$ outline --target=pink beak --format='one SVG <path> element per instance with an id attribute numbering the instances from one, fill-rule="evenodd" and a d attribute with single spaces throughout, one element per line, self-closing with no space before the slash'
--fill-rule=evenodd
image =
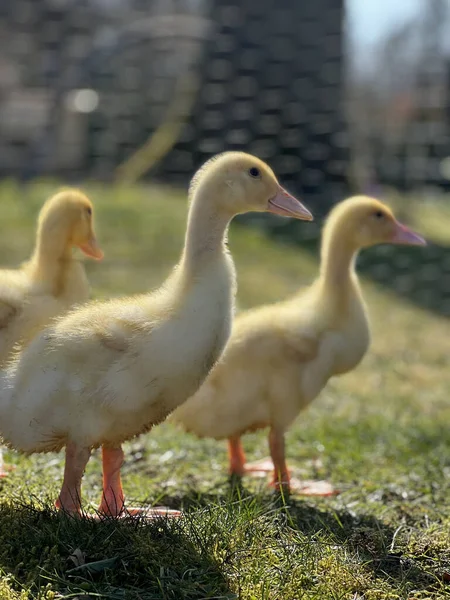
<path id="1" fill-rule="evenodd" d="M 94 236 L 89 241 L 84 244 L 79 245 L 79 247 L 85 255 L 91 258 L 98 260 L 102 260 L 104 254 Z"/>
<path id="2" fill-rule="evenodd" d="M 273 198 L 269 200 L 267 211 L 278 215 L 297 218 L 302 220 L 311 221 L 313 220 L 313 216 L 307 208 L 299 201 L 280 186 L 279 190 Z"/>
<path id="3" fill-rule="evenodd" d="M 390 241 L 395 244 L 410 245 L 427 245 L 425 239 L 404 225 L 396 221 L 395 224 L 396 229 L 393 236 Z"/>

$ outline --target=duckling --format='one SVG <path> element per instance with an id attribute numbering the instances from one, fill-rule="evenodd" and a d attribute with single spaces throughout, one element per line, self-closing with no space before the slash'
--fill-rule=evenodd
<path id="1" fill-rule="evenodd" d="M 86 196 L 77 190 L 64 190 L 51 197 L 44 205 L 39 215 L 35 247 L 32 257 L 17 270 L 0 270 L 0 363 L 4 362 L 18 342 L 25 343 L 31 339 L 36 331 L 46 325 L 52 317 L 60 314 L 76 304 L 84 302 L 89 299 L 89 286 L 83 265 L 72 256 L 72 247 L 79 247 L 87 256 L 100 260 L 103 254 L 97 242 L 93 227 L 92 204 Z"/>
<path id="2" fill-rule="evenodd" d="M 221 354 L 230 333 L 235 291 L 235 273 L 232 259 L 226 247 L 226 234 L 230 220 L 237 214 L 249 211 L 266 211 L 312 220 L 311 212 L 281 187 L 271 169 L 255 157 L 243 153 L 229 152 L 210 160 L 194 176 L 189 192 L 190 203 L 184 247 L 180 261 L 162 287 L 152 293 L 104 302 L 92 302 L 67 314 L 41 332 L 0 376 L 0 433 L 7 444 L 24 453 L 57 451 L 65 447 L 66 456 L 63 485 L 55 506 L 75 514 L 81 513 L 81 485 L 82 475 L 93 448 L 102 447 L 103 491 L 99 512 L 112 516 L 140 513 L 142 509 L 126 508 L 120 473 L 124 457 L 122 443 L 152 428 L 197 390 Z"/>
<path id="3" fill-rule="evenodd" d="M 66 189 L 51 197 L 44 205 L 39 215 L 35 248 L 31 259 L 16 270 L 0 270 L 0 363 L 4 363 L 16 345 L 24 345 L 54 317 L 60 315 L 76 304 L 87 301 L 89 297 L 89 286 L 83 265 L 72 256 L 72 247 L 79 247 L 87 256 L 99 260 L 104 256 L 95 237 L 93 225 L 93 206 L 89 199 L 80 191 L 73 189 Z M 0 449 L 0 476 L 6 476 Z"/>
<path id="4" fill-rule="evenodd" d="M 221 360 L 212 371 L 199 391 L 172 414 L 170 420 L 200 437 L 228 439 L 230 474 L 241 476 L 247 471 L 273 471 L 273 485 L 286 491 L 300 491 L 305 494 L 326 495 L 336 492 L 328 482 L 313 482 L 309 485 L 290 479 L 285 457 L 285 433 L 300 412 L 315 399 L 331 377 L 346 373 L 356 367 L 368 349 L 370 340 L 368 317 L 355 269 L 355 260 L 359 250 L 381 243 L 425 245 L 422 238 L 397 221 L 389 208 L 371 197 L 358 196 L 346 200 L 333 209 L 323 231 L 321 247 L 321 263 L 319 276 L 310 287 L 283 302 L 257 308 L 239 315 L 234 322 L 231 338 Z M 269 427 L 269 444 L 271 459 L 246 466 L 241 440 L 243 433 Z"/>

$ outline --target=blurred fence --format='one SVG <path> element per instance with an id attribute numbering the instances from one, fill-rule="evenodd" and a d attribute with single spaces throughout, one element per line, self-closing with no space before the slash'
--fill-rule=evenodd
<path id="1" fill-rule="evenodd" d="M 15 176 L 24 181 L 49 174 L 77 181 L 85 178 L 135 180 L 149 176 L 184 185 L 196 168 L 211 155 L 226 149 L 244 149 L 268 160 L 285 185 L 299 193 L 320 217 L 348 193 L 386 183 L 405 190 L 401 176 L 417 185 L 428 183 L 426 167 L 450 154 L 449 136 L 450 102 L 447 79 L 446 116 L 431 145 L 418 135 L 416 126 L 387 141 L 376 136 L 382 125 L 367 133 L 363 146 L 359 135 L 355 136 L 346 73 L 343 0 L 154 0 L 0 0 L 0 176 Z M 424 306 L 450 317 L 450 248 L 433 245 L 424 250 L 380 248 L 364 253 L 362 267 L 368 274 Z M 265 224 L 269 233 L 315 248 L 319 229 L 286 221 L 251 218 L 257 224 Z M 353 177 L 365 158 L 368 139 L 372 150 L 371 178 Z M 418 180 L 418 153 L 409 151 L 418 148 L 424 175 Z"/>

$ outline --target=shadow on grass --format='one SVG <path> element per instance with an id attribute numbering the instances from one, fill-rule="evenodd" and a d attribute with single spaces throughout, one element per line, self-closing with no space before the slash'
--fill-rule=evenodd
<path id="1" fill-rule="evenodd" d="M 193 543 L 180 520 L 161 518 L 151 521 L 133 518 L 116 521 L 108 518 L 100 522 L 88 519 L 79 519 L 58 513 L 44 504 L 33 506 L 22 504 L 0 505 L 0 568 L 4 575 L 10 576 L 14 588 L 30 590 L 33 598 L 47 585 L 62 598 L 77 597 L 90 598 L 97 597 L 114 599 L 137 598 L 144 600 L 163 599 L 196 600 L 200 597 L 231 599 L 236 597 L 228 589 L 224 578 L 204 544 Z"/>
<path id="2" fill-rule="evenodd" d="M 385 578 L 402 586 L 407 582 L 414 584 L 414 589 L 421 590 L 427 589 L 435 582 L 435 578 L 429 573 L 425 571 L 409 556 L 398 550 L 400 544 L 395 544 L 396 531 L 372 515 L 358 515 L 348 510 L 330 511 L 325 511 L 297 500 L 290 499 L 287 511 L 287 522 L 308 536 L 313 536 L 321 532 L 329 538 L 331 542 L 344 546 L 354 559 L 372 569 L 377 577 Z"/>
<path id="3" fill-rule="evenodd" d="M 272 522 L 280 531 L 289 527 L 302 533 L 309 542 L 343 548 L 352 561 L 372 570 L 375 577 L 383 579 L 397 588 L 433 592 L 436 585 L 440 588 L 439 574 L 425 570 L 416 558 L 408 550 L 406 545 L 400 541 L 400 527 L 397 531 L 388 526 L 374 516 L 365 514 L 359 514 L 347 509 L 338 510 L 321 508 L 302 500 L 287 497 L 283 498 L 274 493 L 256 496 L 248 490 L 238 481 L 230 481 L 229 494 L 218 495 L 214 493 L 199 493 L 193 490 L 179 498 L 165 497 L 162 501 L 175 508 L 187 510 L 208 510 L 208 507 L 220 505 L 231 511 L 234 502 L 254 507 L 250 510 L 256 512 L 270 514 Z M 261 543 L 266 543 L 262 538 Z"/>
<path id="4" fill-rule="evenodd" d="M 334 509 L 293 498 L 283 498 L 269 493 L 255 494 L 241 485 L 234 485 L 222 492 L 185 490 L 181 494 L 158 498 L 160 504 L 186 511 L 183 519 L 158 519 L 153 521 L 131 518 L 120 521 L 109 519 L 99 522 L 62 515 L 49 508 L 49 503 L 34 501 L 34 507 L 12 499 L 10 504 L 0 505 L 0 566 L 4 574 L 12 576 L 15 589 L 30 589 L 32 598 L 48 584 L 61 599 L 70 597 L 154 600 L 238 599 L 229 587 L 227 575 L 233 575 L 235 584 L 265 577 L 273 586 L 266 560 L 274 551 L 283 557 L 279 564 L 280 575 L 288 584 L 295 561 L 302 560 L 305 547 L 312 549 L 313 562 L 324 556 L 323 549 L 346 556 L 347 564 L 359 565 L 398 589 L 434 591 L 438 577 L 423 568 L 419 558 L 411 554 L 398 532 L 372 515 L 358 514 L 347 508 Z M 303 568 L 317 570 L 317 565 L 305 563 Z M 304 583 L 295 583 L 299 592 Z"/>

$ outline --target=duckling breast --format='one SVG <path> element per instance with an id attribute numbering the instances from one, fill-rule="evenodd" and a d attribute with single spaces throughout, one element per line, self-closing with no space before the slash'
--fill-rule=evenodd
<path id="1" fill-rule="evenodd" d="M 363 358 L 367 351 L 370 344 L 370 329 L 368 319 L 363 305 L 355 305 L 349 313 L 348 317 L 344 320 L 338 330 L 333 333 L 334 360 L 333 371 L 333 375 L 343 374 L 351 370 L 357 366 Z"/>

